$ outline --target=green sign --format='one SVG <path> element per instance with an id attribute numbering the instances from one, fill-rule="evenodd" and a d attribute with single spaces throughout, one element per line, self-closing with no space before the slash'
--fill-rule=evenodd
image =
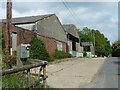
<path id="1" fill-rule="evenodd" d="M 27 49 L 27 45 L 23 44 L 21 44 L 21 58 L 28 58 L 30 56 L 29 53 L 29 49 Z"/>

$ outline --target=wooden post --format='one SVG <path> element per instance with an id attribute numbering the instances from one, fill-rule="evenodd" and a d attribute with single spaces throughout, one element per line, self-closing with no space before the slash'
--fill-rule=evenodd
<path id="1" fill-rule="evenodd" d="M 28 78 L 28 86 L 30 90 L 31 88 L 30 89 L 31 86 L 31 82 L 30 78 L 31 80 L 30 75 L 30 69 L 27 70 Z"/>
<path id="2" fill-rule="evenodd" d="M 46 65 L 44 65 L 43 68 L 43 74 L 45 78 L 46 75 Z M 43 79 L 43 83 L 45 89 L 46 87 L 46 79 Z"/>
<path id="3" fill-rule="evenodd" d="M 21 53 L 21 46 L 19 46 L 21 45 L 17 46 L 17 66 L 19 67 L 23 65 L 21 61 L 21 55 L 20 57 Z"/>
<path id="4" fill-rule="evenodd" d="M 7 38 L 6 47 L 6 51 L 7 55 L 10 55 L 11 54 L 10 50 L 11 52 L 12 44 L 12 35 L 11 37 L 12 33 L 12 29 L 11 31 L 12 27 L 11 29 L 12 23 L 11 25 L 12 13 L 12 0 L 7 0 L 7 14 L 6 18 L 7 16 L 6 22 L 7 20 L 6 25 L 6 40 Z"/>

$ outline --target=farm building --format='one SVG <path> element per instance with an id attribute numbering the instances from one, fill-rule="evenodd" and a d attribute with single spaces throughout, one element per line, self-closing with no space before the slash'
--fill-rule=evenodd
<path id="1" fill-rule="evenodd" d="M 87 56 L 90 56 L 88 55 L 90 51 L 93 56 L 94 54 L 94 47 L 92 42 L 81 42 L 81 43 L 84 48 L 84 52 L 87 52 Z"/>
<path id="2" fill-rule="evenodd" d="M 76 26 L 72 24 L 66 24 L 68 25 L 63 25 L 63 27 L 65 30 L 67 37 L 67 45 L 68 43 L 67 51 L 74 56 L 79 57 L 79 56 L 83 56 L 83 48 L 80 43 L 80 39 L 78 34 Z"/>
<path id="3" fill-rule="evenodd" d="M 47 50 L 50 54 L 55 52 L 58 48 L 59 51 L 65 51 L 66 53 L 67 41 L 67 37 L 63 27 L 60 22 L 58 18 L 55 14 L 49 14 L 47 15 L 34 16 L 24 17 L 16 18 L 12 18 L 12 50 L 15 51 L 17 50 L 17 46 L 23 43 L 24 44 L 29 44 L 31 40 L 33 37 L 37 37 L 44 41 Z M 2 20 L 2 26 L 5 34 L 6 30 L 5 32 L 6 24 L 6 20 L 4 20 L 6 19 Z"/>

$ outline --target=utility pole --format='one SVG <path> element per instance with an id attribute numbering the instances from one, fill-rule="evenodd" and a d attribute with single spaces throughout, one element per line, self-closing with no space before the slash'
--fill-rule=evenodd
<path id="1" fill-rule="evenodd" d="M 95 54 L 95 32 L 93 33 L 94 43 L 94 56 Z"/>
<path id="2" fill-rule="evenodd" d="M 12 27 L 11 29 L 12 23 L 11 25 L 12 13 L 12 0 L 7 0 L 7 9 L 6 22 L 6 35 L 7 33 L 6 38 L 7 39 L 6 46 L 6 53 L 7 55 L 11 55 L 12 41 L 12 29 L 11 31 Z"/>

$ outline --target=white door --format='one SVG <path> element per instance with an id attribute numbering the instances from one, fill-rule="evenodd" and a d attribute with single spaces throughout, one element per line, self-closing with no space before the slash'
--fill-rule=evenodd
<path id="1" fill-rule="evenodd" d="M 16 51 L 17 49 L 17 33 L 12 33 L 12 51 Z"/>

